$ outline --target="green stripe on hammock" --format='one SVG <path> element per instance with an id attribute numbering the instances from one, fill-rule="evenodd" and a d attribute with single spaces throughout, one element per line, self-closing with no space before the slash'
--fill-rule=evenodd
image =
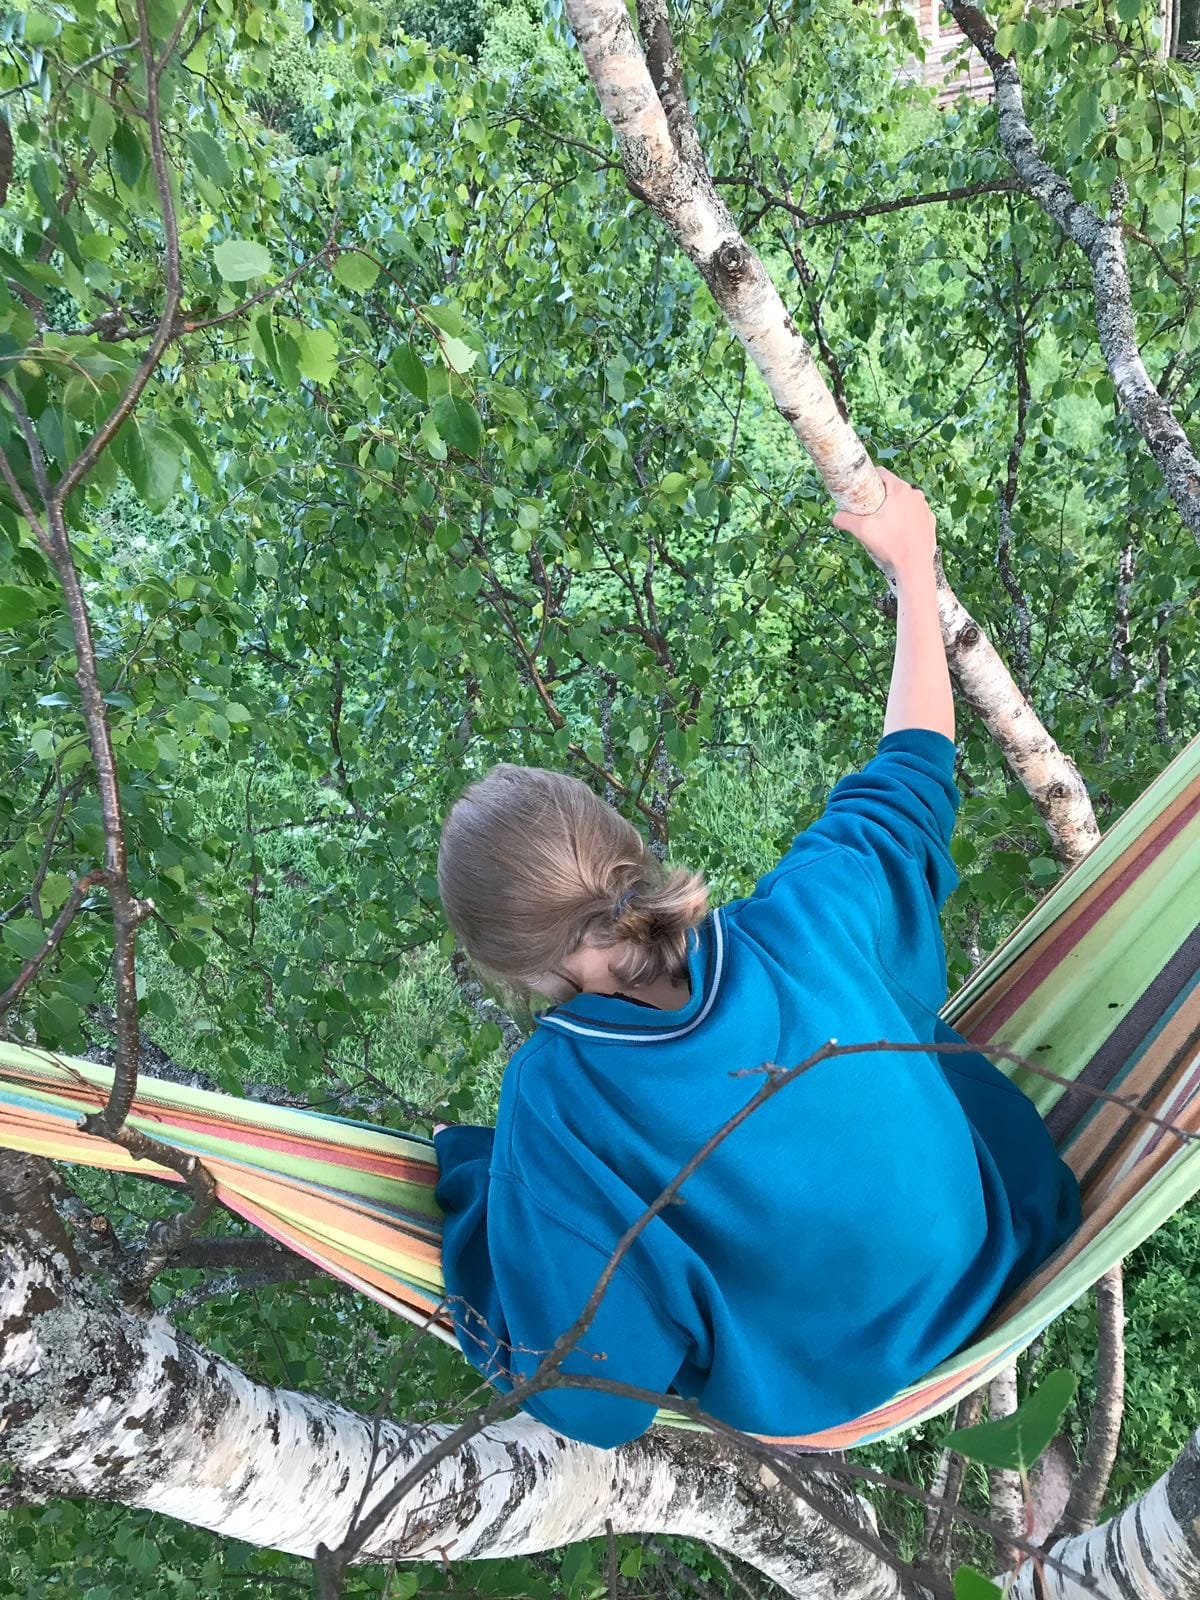
<path id="1" fill-rule="evenodd" d="M 979 1048 L 1004 1045 L 1059 1076 L 1066 1084 L 999 1062 L 1035 1101 L 1082 1185 L 1085 1219 L 1079 1232 L 994 1318 L 970 1346 L 885 1405 L 836 1429 L 776 1441 L 812 1449 L 842 1449 L 888 1436 L 947 1409 L 1008 1364 L 1050 1322 L 1200 1189 L 1200 742 L 1198 738 L 1181 753 L 1073 871 L 1065 876 L 947 1004 L 943 1017 Z M 223 1203 L 297 1252 L 457 1348 L 440 1268 L 440 1218 L 433 1196 L 438 1171 L 431 1140 L 309 1111 L 250 1102 L 142 1076 L 130 1121 L 145 1132 L 204 1158 Z M 80 1133 L 77 1120 L 104 1103 L 112 1072 L 92 1064 L 0 1043 L 0 1145 L 120 1171 L 175 1175 L 131 1161 L 120 1148 Z M 1117 1093 L 1144 1114 L 1173 1123 L 1174 1132 L 1096 1093 Z M 664 1409 L 657 1422 L 692 1429 L 703 1425 Z"/>

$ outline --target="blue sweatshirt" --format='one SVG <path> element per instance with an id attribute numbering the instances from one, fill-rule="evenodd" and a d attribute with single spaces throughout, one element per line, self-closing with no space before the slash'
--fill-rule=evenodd
<path id="1" fill-rule="evenodd" d="M 958 1040 L 937 1014 L 946 997 L 945 953 L 937 914 L 958 880 L 948 849 L 958 804 L 952 741 L 928 729 L 889 733 L 868 765 L 837 783 L 822 814 L 748 897 L 714 911 L 689 938 L 690 999 L 682 1009 L 662 1012 L 626 998 L 585 993 L 546 1013 L 505 1070 L 496 1129 L 455 1125 L 436 1135 L 445 1276 L 462 1351 L 502 1391 L 531 1370 L 580 1313 L 619 1239 L 700 1146 L 761 1088 L 763 1063 L 793 1066 L 826 1042 Z M 777 1437 L 811 1432 L 851 1420 L 915 1381 L 964 1344 L 998 1303 L 1079 1226 L 1079 1193 L 1031 1102 L 981 1055 L 883 1051 L 829 1058 L 763 1104 L 712 1153 L 625 1255 L 588 1329 L 560 1368 L 681 1395 L 736 1428 Z M 553 1388 L 528 1400 L 527 1411 L 566 1436 L 607 1447 L 633 1439 L 651 1424 L 655 1405 L 594 1390 Z"/>

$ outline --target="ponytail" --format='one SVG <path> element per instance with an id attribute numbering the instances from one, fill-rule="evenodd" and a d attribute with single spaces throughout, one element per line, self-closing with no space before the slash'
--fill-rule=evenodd
<path id="1" fill-rule="evenodd" d="M 681 868 L 665 869 L 650 852 L 638 830 L 576 778 L 542 769 L 500 764 L 467 788 L 451 809 L 443 826 L 438 861 L 438 885 L 446 917 L 470 958 L 486 974 L 526 1000 L 588 938 L 601 947 L 625 946 L 611 965 L 615 979 L 628 987 L 686 975 L 688 932 L 708 914 L 708 893 L 701 874 Z"/>

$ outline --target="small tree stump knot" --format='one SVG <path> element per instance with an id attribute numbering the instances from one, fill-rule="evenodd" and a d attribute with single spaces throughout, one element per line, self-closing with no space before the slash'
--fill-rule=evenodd
<path id="1" fill-rule="evenodd" d="M 723 277 L 733 279 L 740 277 L 747 266 L 748 254 L 739 240 L 726 240 L 718 249 L 715 255 L 715 265 Z"/>

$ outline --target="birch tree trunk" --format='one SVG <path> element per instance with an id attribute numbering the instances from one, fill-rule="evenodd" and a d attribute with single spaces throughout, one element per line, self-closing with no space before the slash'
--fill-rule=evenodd
<path id="1" fill-rule="evenodd" d="M 1090 1590 L 1051 1566 L 1036 1572 L 1033 1562 L 1024 1563 L 1005 1600 L 1140 1600 L 1161 1596 L 1165 1600 L 1200 1595 L 1200 1430 L 1192 1435 L 1176 1463 L 1143 1497 L 1114 1519 L 1081 1535 L 1056 1542 L 1051 1548 L 1056 1556 L 1074 1571 L 1088 1574 L 1094 1586 Z"/>
<path id="2" fill-rule="evenodd" d="M 612 128 L 629 188 L 656 212 L 701 275 L 730 326 L 758 367 L 779 411 L 791 425 L 839 507 L 861 513 L 877 510 L 883 499 L 883 487 L 860 439 L 845 419 L 757 253 L 742 236 L 711 179 L 692 118 L 664 0 L 638 0 L 642 45 L 638 45 L 624 0 L 565 0 L 568 17 L 603 111 Z M 1064 754 L 1020 691 L 994 647 L 948 585 L 939 563 L 939 611 L 948 660 L 962 696 L 980 715 L 1043 818 L 1058 858 L 1071 865 L 1088 853 L 1099 834 L 1087 788 L 1073 762 Z"/>
<path id="3" fill-rule="evenodd" d="M 342 1542 L 362 1496 L 369 1511 L 449 1428 L 372 1420 L 318 1397 L 265 1387 L 175 1330 L 161 1316 L 143 1317 L 114 1303 L 96 1278 L 82 1275 L 65 1232 L 37 1184 L 36 1161 L 8 1153 L 0 1158 L 0 1462 L 9 1473 L 0 1490 L 0 1508 L 77 1495 L 160 1512 L 224 1536 L 308 1557 Z M 803 1472 L 840 1527 L 786 1485 L 797 1464 L 777 1460 L 778 1472 L 716 1436 L 659 1428 L 611 1452 L 567 1440 L 525 1415 L 486 1428 L 416 1483 L 361 1553 L 360 1560 L 481 1559 L 527 1554 L 614 1532 L 659 1532 L 693 1537 L 736 1555 L 802 1600 L 929 1600 L 928 1593 L 860 1543 L 853 1530 L 876 1536 L 872 1509 L 828 1474 Z M 1051 1546 L 1053 1555 L 1097 1584 L 1089 1591 L 1053 1567 L 1022 1566 L 1011 1593 L 1015 1600 L 1195 1600 L 1200 1587 L 1200 1437 L 1197 1432 L 1171 1470 L 1141 1500 L 1107 1526 Z"/>
<path id="4" fill-rule="evenodd" d="M 79 1276 L 67 1251 L 31 1226 L 25 1211 L 0 1223 L 0 1460 L 12 1474 L 0 1488 L 0 1508 L 65 1496 L 86 1496 L 166 1514 L 225 1536 L 307 1557 L 342 1544 L 369 1481 L 363 1510 L 371 1510 L 451 1427 L 383 1422 L 374 1438 L 372 1420 L 318 1397 L 265 1387 L 176 1331 L 161 1317 L 143 1318 L 115 1304 L 95 1279 Z M 739 1556 L 791 1594 L 811 1600 L 900 1600 L 903 1591 L 893 1571 L 726 1440 L 697 1433 L 659 1429 L 612 1452 L 569 1441 L 525 1415 L 486 1428 L 416 1483 L 361 1552 L 361 1560 L 477 1559 L 528 1554 L 603 1535 L 607 1519 L 616 1532 L 665 1532 L 694 1536 Z M 808 1479 L 853 1527 L 873 1528 L 873 1513 L 864 1501 L 828 1480 Z M 29 1160 L 7 1154 L 0 1162 L 0 1176 Z"/>

